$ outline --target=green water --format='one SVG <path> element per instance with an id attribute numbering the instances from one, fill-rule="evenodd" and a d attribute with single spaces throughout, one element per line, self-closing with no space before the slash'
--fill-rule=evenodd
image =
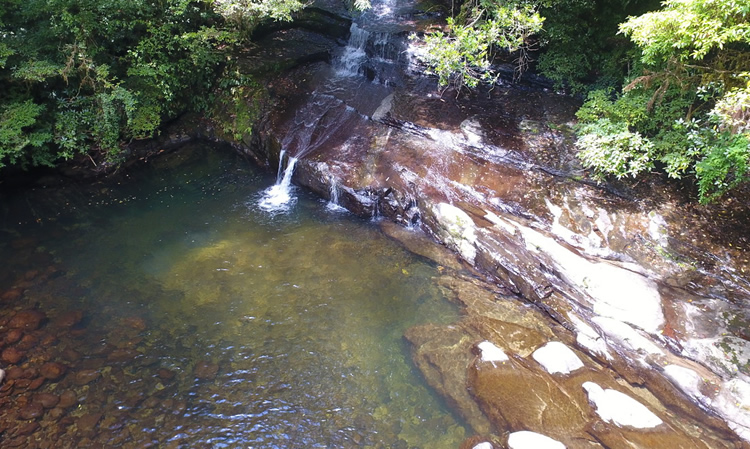
<path id="1" fill-rule="evenodd" d="M 123 178 L 118 185 L 98 185 L 87 200 L 79 194 L 64 213 L 52 214 L 49 206 L 37 208 L 47 233 L 35 249 L 51 253 L 65 275 L 27 293 L 51 318 L 71 307 L 86 311 L 86 339 L 58 345 L 60 351 L 71 346 L 85 356 L 71 368 L 94 368 L 103 373 L 102 380 L 76 389 L 82 400 L 77 415 L 93 410 L 104 414 L 94 434 L 83 440 L 71 429 L 60 439 L 71 445 L 141 447 L 145 441 L 164 447 L 229 447 L 270 448 L 345 447 L 456 448 L 466 431 L 423 383 L 411 364 L 402 333 L 411 325 L 427 322 L 452 322 L 459 312 L 443 297 L 431 278 L 438 274 L 435 266 L 409 253 L 382 235 L 375 223 L 329 210 L 324 202 L 303 192 L 295 192 L 298 200 L 289 213 L 272 216 L 256 207 L 262 192 L 274 179 L 234 154 L 201 146 L 169 156 Z M 122 346 L 138 352 L 134 360 L 116 364 L 102 354 Z M 216 376 L 197 380 L 194 371 L 197 364 L 218 364 Z M 135 319 L 144 321 L 146 329 L 127 327 Z M 18 232 L 29 229 L 39 236 L 39 227 L 25 225 Z M 159 377 L 159 370 L 168 370 L 174 378 Z"/>

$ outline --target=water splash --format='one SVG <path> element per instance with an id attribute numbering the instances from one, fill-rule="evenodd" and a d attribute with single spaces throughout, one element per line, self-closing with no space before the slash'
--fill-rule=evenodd
<path id="1" fill-rule="evenodd" d="M 261 209 L 272 214 L 284 213 L 289 211 L 296 202 L 296 198 L 293 194 L 294 187 L 291 182 L 294 171 L 298 158 L 290 157 L 286 168 L 282 171 L 284 151 L 280 154 L 279 170 L 276 183 L 272 186 L 263 192 L 258 204 Z"/>
<path id="2" fill-rule="evenodd" d="M 355 76 L 359 75 L 360 68 L 367 58 L 365 48 L 370 37 L 370 33 L 359 27 L 356 23 L 352 23 L 350 30 L 350 37 L 343 53 L 338 60 L 334 63 L 337 76 Z"/>
<path id="3" fill-rule="evenodd" d="M 330 188 L 330 197 L 329 201 L 326 206 L 326 210 L 333 212 L 347 212 L 347 209 L 340 205 L 339 200 L 339 189 L 337 184 L 335 178 L 332 178 Z"/>

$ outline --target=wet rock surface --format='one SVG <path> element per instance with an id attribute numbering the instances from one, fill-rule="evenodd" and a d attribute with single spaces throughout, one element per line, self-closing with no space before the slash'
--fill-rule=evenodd
<path id="1" fill-rule="evenodd" d="M 293 180 L 328 199 L 335 186 L 340 204 L 360 216 L 384 216 L 396 223 L 419 229 L 424 235 L 386 225 L 385 231 L 418 254 L 434 260 L 442 268 L 441 286 L 465 309 L 464 319 L 450 325 L 421 325 L 406 331 L 414 362 L 429 383 L 478 435 L 461 447 L 498 448 L 560 443 L 569 448 L 746 448 L 750 439 L 749 335 L 750 263 L 745 229 L 750 210 L 741 195 L 714 206 L 697 206 L 682 186 L 655 177 L 638 183 L 597 185 L 589 181 L 574 157 L 570 128 L 577 102 L 542 90 L 504 86 L 464 96 L 436 90 L 433 81 L 415 75 L 413 67 L 402 61 L 408 75 L 386 89 L 357 81 L 359 101 L 351 92 L 331 103 L 333 111 L 347 111 L 345 125 L 313 138 L 314 148 L 295 147 L 303 153 Z M 150 430 L 190 413 L 187 403 L 164 397 L 187 377 L 208 384 L 220 374 L 219 365 L 207 360 L 183 371 L 151 365 L 139 334 L 149 331 L 148 322 L 126 318 L 118 332 L 101 334 L 101 345 L 81 351 L 79 337 L 102 331 L 89 325 L 83 312 L 40 311 L 33 308 L 34 282 L 64 283 L 51 255 L 32 250 L 37 243 L 19 238 L 9 244 L 23 259 L 24 271 L 0 274 L 15 277 L 0 297 L 5 308 L 0 319 L 5 380 L 0 383 L 2 447 L 42 447 L 33 441 L 58 441 L 61 447 L 122 446 L 126 443 L 153 444 Z M 266 55 L 245 54 L 243 70 L 262 74 L 279 68 L 257 64 L 279 48 L 293 48 L 281 61 L 289 70 L 269 83 L 272 106 L 250 138 L 233 143 L 265 164 L 278 165 L 285 138 L 292 142 L 311 94 L 329 75 L 346 19 L 338 19 L 332 35 L 324 36 L 309 30 L 268 30 Z M 662 423 L 640 429 L 610 417 L 606 404 L 591 399 L 591 382 L 605 392 L 620 392 L 647 409 Z M 564 344 L 584 365 L 565 373 L 548 369 L 533 355 L 552 342 Z M 489 342 L 508 358 L 482 358 L 481 342 Z M 106 402 L 114 391 L 119 405 L 105 413 L 88 404 Z M 368 440 L 351 431 L 342 436 L 342 443 L 360 445 Z M 172 147 L 190 139 L 189 131 L 168 136 Z M 73 310 L 77 286 L 65 286 Z M 378 80 L 378 72 L 369 66 L 365 79 Z M 70 204 L 84 204 L 89 198 L 71 197 Z M 149 426 L 133 426 L 132 415 Z M 445 246 L 432 246 L 424 234 Z M 300 45 L 283 46 L 284 38 Z M 156 154 L 161 143 L 147 148 Z"/>
<path id="2" fill-rule="evenodd" d="M 498 305 L 499 300 L 465 304 L 468 318 L 454 328 L 409 330 L 407 338 L 414 348 L 415 360 L 429 382 L 479 433 L 550 428 L 569 447 L 656 447 L 668 440 L 684 447 L 732 447 L 745 445 L 732 432 L 750 441 L 750 387 L 747 364 L 750 351 L 746 330 L 750 284 L 747 275 L 747 239 L 740 223 L 750 215 L 750 208 L 738 198 L 729 198 L 721 205 L 697 206 L 684 186 L 655 177 L 632 183 L 592 183 L 575 158 L 571 127 L 577 102 L 544 90 L 517 86 L 496 86 L 492 90 L 459 95 L 450 91 L 439 93 L 432 82 L 418 75 L 412 63 L 399 60 L 405 74 L 384 91 L 359 84 L 360 95 L 371 98 L 367 104 L 336 91 L 329 102 L 336 111 L 344 104 L 359 113 L 338 130 L 332 125 L 300 147 L 301 123 L 318 119 L 305 116 L 315 85 L 309 80 L 324 79 L 331 69 L 324 62 L 296 68 L 275 82 L 274 101 L 283 108 L 267 113 L 255 139 L 256 153 L 277 164 L 281 148 L 298 157 L 293 181 L 329 199 L 334 188 L 339 204 L 362 216 L 384 216 L 397 223 L 418 228 L 455 252 L 487 281 L 484 291 L 514 298 L 509 311 Z M 600 419 L 582 387 L 587 375 L 603 387 L 648 396 L 648 405 L 666 423 L 656 430 L 636 431 Z M 561 341 L 580 355 L 586 366 L 563 382 L 542 369 L 530 354 L 551 341 Z M 494 385 L 506 383 L 530 391 L 529 410 L 545 409 L 547 414 L 521 417 L 503 415 L 509 407 Z M 510 353 L 509 365 L 488 370 L 469 360 L 480 341 L 491 341 Z M 530 303 L 542 312 L 534 328 L 517 330 L 516 314 L 527 310 Z M 435 253 L 436 262 L 458 272 L 462 265 Z M 706 437 L 698 440 L 700 422 L 709 423 Z M 462 379 L 469 379 L 476 386 L 462 391 Z M 564 437 L 566 427 L 577 439 Z M 418 254 L 433 256 L 415 245 Z"/>

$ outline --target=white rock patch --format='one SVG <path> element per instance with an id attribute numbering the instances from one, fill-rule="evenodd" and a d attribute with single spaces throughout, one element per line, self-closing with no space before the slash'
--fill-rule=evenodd
<path id="1" fill-rule="evenodd" d="M 616 319 L 602 316 L 592 317 L 592 321 L 598 325 L 606 334 L 609 339 L 615 341 L 621 346 L 632 352 L 644 352 L 648 354 L 660 355 L 664 352 L 648 338 L 642 335 L 634 328 L 630 325 Z"/>
<path id="2" fill-rule="evenodd" d="M 664 371 L 668 378 L 672 380 L 675 384 L 679 386 L 683 392 L 695 398 L 703 398 L 704 396 L 700 389 L 702 382 L 700 375 L 694 370 L 678 365 L 668 365 L 664 367 Z"/>
<path id="3" fill-rule="evenodd" d="M 548 343 L 534 351 L 532 356 L 549 374 L 568 374 L 585 366 L 580 359 L 569 347 L 562 343 L 553 341 Z"/>
<path id="4" fill-rule="evenodd" d="M 488 341 L 483 341 L 477 345 L 481 352 L 481 360 L 484 362 L 489 362 L 496 366 L 494 362 L 499 362 L 503 363 L 509 360 L 508 356 L 504 352 L 504 351 L 492 343 Z"/>
<path id="5" fill-rule="evenodd" d="M 544 435 L 529 431 L 520 431 L 509 434 L 508 445 L 510 449 L 566 449 L 566 446 L 560 442 Z"/>
<path id="6" fill-rule="evenodd" d="M 493 449 L 493 445 L 489 442 L 483 442 L 474 446 L 472 449 Z"/>
<path id="7" fill-rule="evenodd" d="M 468 214 L 459 208 L 447 203 L 439 203 L 433 207 L 433 212 L 441 228 L 440 237 L 450 246 L 454 248 L 467 260 L 473 263 L 476 256 L 476 228 L 474 222 Z"/>
<path id="8" fill-rule="evenodd" d="M 652 334 L 657 334 L 664 322 L 661 299 L 656 283 L 645 275 L 605 261 L 597 262 L 591 261 L 562 245 L 555 240 L 530 227 L 524 226 L 512 220 L 494 215 L 485 217 L 505 230 L 513 229 L 512 234 L 520 233 L 526 243 L 526 248 L 533 252 L 545 255 L 550 258 L 560 276 L 581 291 L 586 292 L 592 300 L 591 306 L 596 314 L 632 324 Z"/>
<path id="9" fill-rule="evenodd" d="M 611 361 L 613 358 L 608 349 L 606 341 L 590 326 L 573 314 L 569 314 L 569 318 L 576 328 L 577 329 L 576 340 L 578 344 L 594 353 L 602 356 Z"/>
<path id="10" fill-rule="evenodd" d="M 593 403 L 596 408 L 597 414 L 605 421 L 611 422 L 621 427 L 626 426 L 638 428 L 652 428 L 662 424 L 663 421 L 645 406 L 636 400 L 625 394 L 612 389 L 602 389 L 598 384 L 591 382 L 584 382 L 583 387 L 587 392 L 589 401 Z"/>

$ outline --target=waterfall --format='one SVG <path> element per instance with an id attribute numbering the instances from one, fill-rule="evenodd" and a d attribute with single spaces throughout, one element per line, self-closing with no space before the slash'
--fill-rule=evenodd
<path id="1" fill-rule="evenodd" d="M 329 211 L 338 212 L 343 212 L 348 210 L 339 204 L 339 190 L 335 178 L 332 177 L 330 183 L 331 181 L 330 190 L 330 198 L 328 203 L 326 207 Z"/>
<path id="2" fill-rule="evenodd" d="M 279 165 L 276 183 L 265 191 L 257 204 L 261 209 L 275 214 L 289 211 L 296 200 L 291 182 L 297 160 L 329 145 L 346 145 L 353 131 L 377 112 L 382 116 L 384 109 L 379 109 L 385 99 L 392 95 L 394 87 L 403 84 L 397 69 L 401 61 L 403 37 L 398 37 L 399 28 L 394 26 L 393 0 L 375 0 L 379 4 L 350 26 L 350 36 L 346 46 L 333 62 L 326 82 L 313 92 L 309 100 L 296 109 L 294 118 L 281 142 L 282 151 L 279 156 Z M 329 210 L 343 209 L 338 203 L 338 188 L 332 179 Z M 285 156 L 288 160 L 284 169 Z"/>
<path id="3" fill-rule="evenodd" d="M 352 23 L 350 30 L 350 37 L 344 51 L 338 60 L 334 62 L 334 67 L 338 76 L 358 76 L 361 65 L 367 60 L 365 49 L 371 33 L 359 27 L 356 23 Z"/>
<path id="4" fill-rule="evenodd" d="M 291 183 L 294 169 L 298 159 L 294 157 L 289 157 L 288 164 L 282 172 L 283 159 L 284 151 L 280 154 L 279 170 L 276 183 L 272 186 L 264 191 L 257 205 L 262 209 L 273 214 L 287 212 L 296 201 L 296 197 L 292 195 L 293 191 L 293 187 Z"/>

